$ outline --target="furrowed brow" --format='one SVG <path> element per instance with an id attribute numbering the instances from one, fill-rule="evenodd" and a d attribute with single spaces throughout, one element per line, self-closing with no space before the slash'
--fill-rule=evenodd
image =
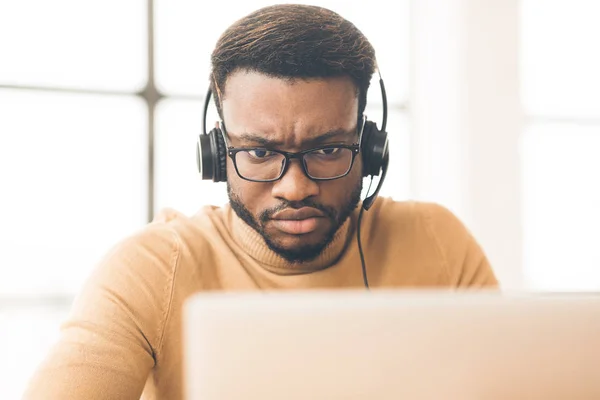
<path id="1" fill-rule="evenodd" d="M 334 141 L 342 141 L 346 140 L 354 135 L 354 131 L 350 132 L 342 129 L 337 129 L 325 133 L 315 137 L 304 140 L 301 143 L 303 147 L 311 145 L 319 145 Z M 230 137 L 247 145 L 249 144 L 265 147 L 277 148 L 284 145 L 284 142 L 280 140 L 271 140 L 262 135 L 251 133 L 245 133 L 238 135 L 230 135 Z"/>

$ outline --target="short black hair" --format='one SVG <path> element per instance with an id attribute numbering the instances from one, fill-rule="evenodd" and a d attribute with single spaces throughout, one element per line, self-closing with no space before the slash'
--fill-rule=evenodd
<path id="1" fill-rule="evenodd" d="M 217 42 L 211 58 L 212 69 L 210 79 L 210 83 L 218 111 L 222 118 L 222 111 L 220 101 L 224 98 L 225 84 L 228 77 L 238 70 L 254 71 L 278 78 L 303 79 L 348 76 L 357 87 L 359 118 L 364 112 L 369 85 L 376 66 L 375 51 L 369 41 L 356 26 L 333 11 L 316 6 L 289 4 L 281 4 L 262 8 L 238 20 L 223 33 Z"/>

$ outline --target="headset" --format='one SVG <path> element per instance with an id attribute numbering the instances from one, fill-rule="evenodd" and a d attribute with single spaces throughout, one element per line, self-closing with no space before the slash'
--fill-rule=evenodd
<path id="1" fill-rule="evenodd" d="M 384 181 L 388 169 L 389 159 L 388 135 L 386 131 L 387 119 L 387 97 L 384 82 L 378 69 L 383 111 L 381 130 L 373 121 L 365 120 L 360 146 L 360 153 L 363 166 L 362 177 L 371 177 L 371 184 L 375 176 L 381 176 L 374 192 L 363 200 L 357 223 L 357 239 L 362 266 L 363 280 L 366 288 L 369 288 L 364 258 L 360 238 L 360 227 L 363 211 L 370 209 L 377 197 Z M 227 178 L 227 150 L 223 134 L 218 126 L 207 133 L 207 127 L 206 123 L 208 110 L 213 91 L 209 88 L 205 98 L 203 113 L 203 133 L 199 135 L 196 148 L 196 154 L 197 166 L 202 179 L 217 182 L 225 182 Z M 368 194 L 371 185 L 369 185 Z"/>

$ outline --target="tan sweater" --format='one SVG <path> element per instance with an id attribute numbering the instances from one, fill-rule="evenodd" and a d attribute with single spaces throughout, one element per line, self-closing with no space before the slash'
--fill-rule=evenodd
<path id="1" fill-rule="evenodd" d="M 270 250 L 259 235 L 236 216 L 230 207 L 207 207 L 191 218 L 166 209 L 154 222 L 113 248 L 92 274 L 76 300 L 69 318 L 62 326 L 60 339 L 31 380 L 25 399 L 87 399 L 183 399 L 181 319 L 182 304 L 193 292 L 215 290 L 256 290 L 322 288 L 362 288 L 363 283 L 355 229 L 358 209 L 339 231 L 331 244 L 317 260 L 301 266 L 290 265 Z M 470 287 L 497 286 L 497 281 L 481 249 L 462 223 L 445 208 L 432 204 L 393 201 L 389 199 L 379 199 L 363 217 L 361 235 L 370 285 L 373 289 L 396 287 Z"/>

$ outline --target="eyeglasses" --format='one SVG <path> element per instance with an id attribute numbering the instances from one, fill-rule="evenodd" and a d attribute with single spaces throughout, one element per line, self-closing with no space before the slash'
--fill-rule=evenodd
<path id="1" fill-rule="evenodd" d="M 306 176 L 313 180 L 324 181 L 342 178 L 350 172 L 356 156 L 360 151 L 360 142 L 364 125 L 364 117 L 359 134 L 359 142 L 354 144 L 328 144 L 298 152 L 287 152 L 262 147 L 240 148 L 228 147 L 228 155 L 233 161 L 237 174 L 244 180 L 255 182 L 272 182 L 281 179 L 290 165 L 290 160 L 296 158 L 300 160 L 300 164 Z"/>

